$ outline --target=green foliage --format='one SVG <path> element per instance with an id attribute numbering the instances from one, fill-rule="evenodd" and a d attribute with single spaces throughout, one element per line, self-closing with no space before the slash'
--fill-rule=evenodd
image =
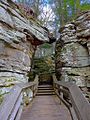
<path id="1" fill-rule="evenodd" d="M 52 47 L 52 45 L 47 43 L 44 43 L 41 47 L 40 45 L 41 48 L 48 49 Z"/>
<path id="2" fill-rule="evenodd" d="M 55 68 L 54 63 L 54 61 L 52 57 L 47 56 L 42 58 L 36 59 L 34 61 L 34 65 L 35 73 L 38 74 L 51 73 L 53 72 Z"/>
<path id="3" fill-rule="evenodd" d="M 66 25 L 66 21 L 67 22 L 74 19 L 79 13 L 86 10 L 90 10 L 90 2 L 87 0 L 56 0 L 58 1 L 54 0 L 49 0 L 51 5 L 53 6 L 54 3 L 55 5 L 55 7 L 53 9 L 56 15 L 57 19 L 55 20 L 60 21 L 60 25 L 63 26 L 65 23 Z M 59 23 L 58 21 L 57 23 Z"/>
<path id="4" fill-rule="evenodd" d="M 0 94 L 0 105 L 3 101 L 3 98 Z"/>
<path id="5" fill-rule="evenodd" d="M 15 0 L 18 2 L 24 3 L 28 4 L 31 8 L 33 8 L 35 12 L 37 15 L 37 17 L 40 21 L 40 23 L 46 26 L 50 25 L 48 26 L 52 27 L 51 26 L 55 29 L 55 28 L 59 29 L 60 26 L 59 25 L 63 26 L 63 25 L 72 20 L 81 12 L 86 10 L 90 10 L 90 1 L 88 0 Z M 48 5 L 51 7 L 53 12 L 51 12 L 55 14 L 55 18 L 53 23 L 52 19 L 49 20 L 48 18 L 50 17 L 46 18 L 45 19 L 44 16 L 45 13 L 45 18 L 47 16 L 48 13 L 49 15 L 49 11 L 46 15 L 45 12 L 43 15 L 41 14 L 45 11 L 43 11 L 44 6 L 45 7 L 47 8 L 47 4 Z M 45 44 L 41 47 L 44 48 L 48 49 L 50 46 Z"/>
<path id="6" fill-rule="evenodd" d="M 82 4 L 80 8 L 82 12 L 83 11 L 90 10 L 90 4 L 84 3 L 86 4 Z"/>
<path id="7" fill-rule="evenodd" d="M 29 82 L 34 81 L 35 75 L 34 71 L 30 71 L 27 76 L 30 78 L 28 80 Z"/>

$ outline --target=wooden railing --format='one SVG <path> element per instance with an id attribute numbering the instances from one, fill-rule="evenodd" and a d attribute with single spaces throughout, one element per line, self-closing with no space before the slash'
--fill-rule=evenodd
<path id="1" fill-rule="evenodd" d="M 38 76 L 36 76 L 34 82 L 32 82 L 24 84 L 18 84 L 13 87 L 8 95 L 5 97 L 3 102 L 0 107 L 0 120 L 19 120 L 21 115 L 22 111 L 24 105 L 29 104 L 30 100 L 34 97 L 37 91 L 38 85 Z M 32 97 L 30 94 L 32 90 Z"/>
<path id="2" fill-rule="evenodd" d="M 53 84 L 55 91 L 58 96 L 66 105 L 70 111 L 71 115 L 72 115 L 72 119 L 75 120 L 90 120 L 90 104 L 86 98 L 84 96 L 82 92 L 77 85 L 76 85 L 72 83 L 67 82 L 63 82 L 57 81 L 56 77 L 57 76 L 53 75 Z"/>

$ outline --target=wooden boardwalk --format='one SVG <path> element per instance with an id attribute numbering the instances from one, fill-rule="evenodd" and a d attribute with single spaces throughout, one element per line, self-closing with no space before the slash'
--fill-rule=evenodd
<path id="1" fill-rule="evenodd" d="M 32 104 L 33 105 L 30 105 L 24 109 L 23 114 L 22 112 L 21 119 L 19 120 L 71 120 L 70 114 L 67 108 L 62 104 L 60 106 L 60 101 L 56 95 L 48 95 L 44 96 L 36 96 L 33 101 Z"/>
<path id="2" fill-rule="evenodd" d="M 0 107 L 0 120 L 71 120 L 71 116 L 72 116 L 74 120 L 90 120 L 90 105 L 89 103 L 80 90 L 75 84 L 72 84 L 68 82 L 63 82 L 57 81 L 55 75 L 53 75 L 53 86 L 47 85 L 42 85 L 38 86 L 38 76 L 36 76 L 34 82 L 22 84 L 18 84 L 13 87 L 10 92 L 5 98 L 3 101 L 1 106 Z M 23 94 L 25 90 L 28 98 L 31 91 L 32 89 L 33 95 L 33 101 L 26 107 L 22 108 L 21 104 L 23 99 L 22 98 L 22 94 Z M 71 103 L 72 107 L 67 105 L 70 111 L 70 113 L 68 110 L 66 106 L 62 103 L 60 105 L 60 100 L 61 98 L 63 102 L 66 103 L 65 99 L 63 99 L 63 97 L 64 95 L 64 98 L 68 99 L 68 93 L 69 95 L 69 99 Z M 59 90 L 61 94 L 59 96 Z M 29 91 L 30 89 L 30 93 Z M 62 94 L 63 96 L 61 96 Z"/>

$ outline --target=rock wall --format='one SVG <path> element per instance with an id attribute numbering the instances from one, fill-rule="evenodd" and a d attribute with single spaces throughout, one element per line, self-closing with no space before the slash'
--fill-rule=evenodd
<path id="1" fill-rule="evenodd" d="M 32 19 L 27 19 L 27 17 L 23 15 L 19 8 L 15 3 L 10 0 L 0 0 L 0 93 L 2 93 L 2 94 L 8 91 L 7 87 L 11 88 L 9 86 L 19 82 L 27 82 L 28 80 L 27 73 L 30 71 L 31 67 L 31 60 L 37 46 L 38 45 L 43 43 L 44 42 L 49 42 L 49 40 L 47 32 L 38 22 Z"/>
<path id="2" fill-rule="evenodd" d="M 56 73 L 58 80 L 69 81 L 75 82 L 78 86 L 86 86 L 90 87 L 90 11 L 86 11 L 88 12 L 84 12 L 78 16 L 76 20 L 72 22 L 67 24 L 60 29 L 60 31 L 61 35 L 59 40 L 57 41 L 56 46 L 56 61 L 55 59 L 56 67 Z"/>

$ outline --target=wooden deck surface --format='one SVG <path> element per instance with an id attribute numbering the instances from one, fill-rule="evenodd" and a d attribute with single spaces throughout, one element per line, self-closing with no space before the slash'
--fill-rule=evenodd
<path id="1" fill-rule="evenodd" d="M 56 95 L 51 95 L 49 96 L 36 96 L 33 101 L 32 104 L 25 108 L 21 116 L 21 119 L 19 120 L 71 120 L 70 114 L 68 110 L 63 104 L 63 102 L 60 106 L 60 101 L 57 97 Z"/>

